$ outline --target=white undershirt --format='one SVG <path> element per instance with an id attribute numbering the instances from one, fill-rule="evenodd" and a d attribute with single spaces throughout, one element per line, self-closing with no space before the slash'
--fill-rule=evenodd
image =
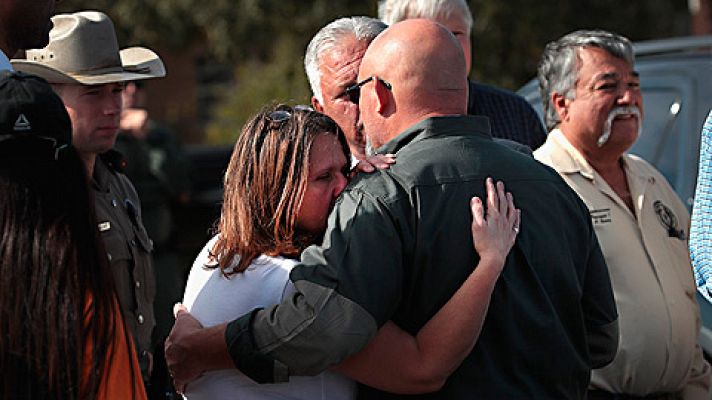
<path id="1" fill-rule="evenodd" d="M 247 313 L 256 308 L 277 304 L 294 290 L 289 277 L 289 272 L 298 261 L 281 257 L 260 256 L 242 273 L 235 274 L 226 279 L 221 273 L 219 268 L 206 270 L 203 266 L 209 263 L 209 251 L 217 240 L 217 236 L 208 242 L 196 259 L 189 276 L 184 296 L 183 302 L 190 312 L 195 317 L 206 327 L 230 321 Z M 257 384 L 237 369 L 210 372 L 188 385 L 185 395 L 189 400 L 212 399 L 242 399 L 250 400 L 273 399 L 302 399 L 306 400 L 321 399 L 349 400 L 355 398 L 356 383 L 341 375 L 328 371 L 314 377 L 291 377 L 289 383 L 277 384 Z"/>

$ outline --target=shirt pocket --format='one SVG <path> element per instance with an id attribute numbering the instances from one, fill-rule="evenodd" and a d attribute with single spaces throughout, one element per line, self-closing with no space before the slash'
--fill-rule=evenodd
<path id="1" fill-rule="evenodd" d="M 694 301 L 696 290 L 692 268 L 689 256 L 689 249 L 687 240 L 683 240 L 666 234 L 663 240 L 664 244 L 660 249 L 664 250 L 664 253 L 659 255 L 661 258 L 664 254 L 667 258 L 667 262 L 671 268 L 673 268 L 681 286 L 684 290 L 687 297 Z"/>
<path id="2" fill-rule="evenodd" d="M 132 255 L 125 238 L 121 234 L 118 230 L 109 230 L 101 234 L 114 281 L 117 293 L 121 303 L 125 310 L 132 310 L 135 303 L 133 294 L 130 288 L 133 288 L 133 281 L 130 270 Z"/>
<path id="3" fill-rule="evenodd" d="M 118 231 L 111 230 L 106 232 L 102 232 L 101 237 L 104 243 L 108 260 L 112 266 L 122 262 L 130 262 L 132 257 L 131 252 L 126 241 Z"/>

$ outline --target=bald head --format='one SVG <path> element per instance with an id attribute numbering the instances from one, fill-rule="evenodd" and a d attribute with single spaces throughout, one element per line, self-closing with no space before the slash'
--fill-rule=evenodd
<path id="1" fill-rule="evenodd" d="M 371 44 L 365 54 L 359 70 L 359 81 L 372 76 L 376 76 L 391 84 L 392 88 L 389 92 L 389 98 L 382 99 L 384 92 L 376 90 L 382 85 L 364 86 L 362 100 L 361 109 L 361 119 L 368 135 L 376 147 L 386 142 L 408 126 L 428 117 L 442 115 L 459 115 L 466 114 L 467 100 L 467 75 L 463 50 L 453 35 L 442 26 L 432 21 L 423 19 L 410 19 L 393 25 L 380 34 Z M 368 98 L 367 93 L 370 89 L 379 102 L 379 107 L 368 107 L 374 97 Z M 379 137 L 370 135 L 369 131 L 375 133 L 377 129 L 387 132 Z M 378 118 L 386 119 L 378 124 Z M 389 104 L 382 104 L 384 100 Z"/>
<path id="2" fill-rule="evenodd" d="M 360 76 L 376 75 L 390 81 L 399 88 L 410 90 L 415 94 L 428 95 L 424 98 L 412 99 L 413 100 L 437 100 L 432 103 L 439 103 L 452 97 L 454 102 L 460 97 L 463 104 L 462 112 L 465 113 L 467 77 L 463 52 L 454 36 L 442 26 L 429 20 L 421 19 L 412 19 L 395 24 L 374 40 L 364 56 Z"/>

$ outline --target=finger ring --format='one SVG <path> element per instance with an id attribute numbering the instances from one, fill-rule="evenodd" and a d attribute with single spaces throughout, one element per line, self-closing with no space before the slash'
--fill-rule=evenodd
<path id="1" fill-rule="evenodd" d="M 515 226 L 514 225 L 513 229 L 515 233 L 519 233 L 519 227 Z"/>

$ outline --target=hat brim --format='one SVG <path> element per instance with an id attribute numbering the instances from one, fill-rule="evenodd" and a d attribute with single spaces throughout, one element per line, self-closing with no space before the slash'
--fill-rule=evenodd
<path id="1" fill-rule="evenodd" d="M 164 65 L 157 54 L 150 49 L 139 47 L 133 47 L 121 50 L 120 55 L 122 66 L 118 67 L 78 73 L 68 73 L 35 61 L 20 59 L 12 60 L 12 65 L 15 70 L 39 76 L 51 83 L 61 83 L 93 85 L 122 82 L 161 77 L 165 76 L 166 72 Z"/>

